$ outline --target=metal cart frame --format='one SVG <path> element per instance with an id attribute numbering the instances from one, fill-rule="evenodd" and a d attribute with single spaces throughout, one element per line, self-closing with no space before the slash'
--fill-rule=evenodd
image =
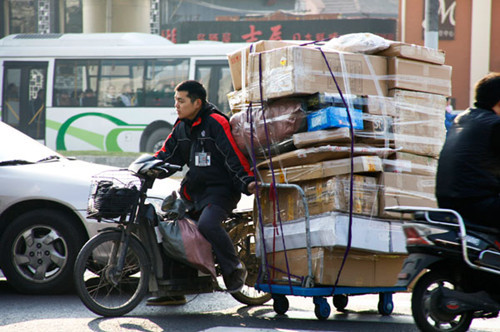
<path id="1" fill-rule="evenodd" d="M 299 186 L 295 184 L 275 184 L 275 188 L 290 188 L 298 190 L 301 196 L 304 208 L 305 220 L 306 244 L 308 268 L 308 274 L 301 286 L 286 284 L 275 284 L 262 282 L 263 274 L 255 286 L 256 289 L 265 292 L 271 293 L 273 300 L 273 308 L 276 313 L 281 315 L 286 313 L 289 308 L 289 303 L 286 297 L 288 295 L 312 297 L 315 308 L 315 314 L 318 319 L 325 320 L 330 316 L 331 310 L 326 297 L 333 296 L 333 305 L 340 311 L 344 310 L 348 302 L 348 295 L 354 295 L 379 294 L 378 311 L 380 314 L 386 316 L 392 313 L 394 306 L 392 299 L 392 293 L 406 291 L 406 287 L 351 287 L 337 286 L 315 287 L 314 282 L 314 276 L 312 270 L 311 247 L 310 222 L 308 204 L 303 189 Z M 265 240 L 262 233 L 262 241 L 261 264 L 264 268 L 266 264 Z M 263 183 L 259 187 L 271 188 L 271 184 Z"/>

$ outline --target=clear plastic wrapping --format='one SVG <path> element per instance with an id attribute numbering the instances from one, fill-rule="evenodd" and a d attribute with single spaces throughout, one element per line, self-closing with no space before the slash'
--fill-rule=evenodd
<path id="1" fill-rule="evenodd" d="M 262 47 L 263 51 L 249 53 L 244 73 L 246 85 L 237 95 L 232 95 L 233 119 L 233 133 L 240 147 L 257 165 L 256 176 L 264 183 L 291 183 L 299 185 L 305 193 L 312 224 L 320 220 L 333 220 L 320 218 L 326 214 L 335 213 L 346 216 L 351 208 L 355 218 L 375 222 L 364 229 L 359 222 L 354 232 L 369 232 L 380 224 L 381 220 L 399 223 L 402 216 L 384 212 L 384 208 L 391 205 L 437 206 L 434 196 L 434 180 L 438 156 L 446 135 L 444 124 L 446 99 L 451 92 L 451 67 L 444 65 L 444 54 L 413 45 L 391 43 L 389 49 L 375 55 L 334 51 L 314 46 Z M 260 187 L 259 206 L 255 205 L 254 218 L 259 221 L 259 213 L 266 228 L 281 221 L 285 225 L 303 221 L 305 211 L 298 191 L 289 189 L 276 189 L 277 197 L 272 189 Z M 328 128 L 314 131 L 298 124 L 311 114 L 329 107 L 339 107 L 350 112 L 361 111 L 362 128 L 339 127 L 334 119 L 330 121 Z M 300 112 L 286 112 L 277 117 L 272 111 L 272 104 L 289 100 L 301 105 Z M 394 234 L 389 230 L 383 235 L 395 241 L 390 245 L 404 250 L 404 236 L 401 231 Z M 248 113 L 254 111 L 251 133 Z M 368 243 L 360 244 L 360 249 L 371 250 Z M 259 107 L 248 110 L 250 103 L 258 103 Z M 269 140 L 262 137 L 267 126 Z M 250 143 L 253 137 L 253 151 Z M 267 122 L 262 121 L 263 114 Z M 351 181 L 351 164 L 353 177 Z"/>

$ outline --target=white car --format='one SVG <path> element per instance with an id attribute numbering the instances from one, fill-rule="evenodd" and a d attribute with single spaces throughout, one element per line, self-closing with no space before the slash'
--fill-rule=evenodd
<path id="1" fill-rule="evenodd" d="M 99 223 L 95 220 L 86 218 L 87 204 L 92 176 L 103 171 L 113 169 L 113 167 L 85 162 L 66 158 L 4 123 L 0 121 L 0 140 L 2 144 L 0 150 L 0 268 L 11 285 L 19 291 L 25 293 L 53 293 L 65 291 L 72 287 L 72 276 L 74 261 L 82 245 L 101 228 L 111 226 L 106 223 Z M 152 192 L 163 196 L 180 187 L 177 180 L 165 179 L 157 182 Z"/>

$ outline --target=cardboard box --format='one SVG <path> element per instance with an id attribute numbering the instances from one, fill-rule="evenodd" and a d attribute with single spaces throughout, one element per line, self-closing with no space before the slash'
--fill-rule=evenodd
<path id="1" fill-rule="evenodd" d="M 313 94 L 319 92 L 338 93 L 337 87 L 320 50 L 313 48 L 291 46 L 264 52 L 261 57 L 250 54 L 249 59 L 250 63 L 248 88 L 250 101 L 261 101 L 260 84 L 262 83 L 262 90 L 264 100 L 294 95 Z M 386 58 L 382 57 L 351 53 L 342 53 L 330 51 L 324 51 L 326 59 L 343 93 L 357 95 L 387 95 L 387 84 L 386 80 L 387 68 Z M 262 61 L 262 82 L 259 79 L 259 61 Z"/>
<path id="2" fill-rule="evenodd" d="M 384 171 L 385 172 L 402 173 L 419 175 L 432 176 L 434 177 L 436 175 L 438 159 L 434 157 L 424 156 L 409 153 L 401 152 L 397 152 L 387 159 L 382 159 Z"/>
<path id="3" fill-rule="evenodd" d="M 336 107 L 330 106 L 308 114 L 307 119 L 308 131 L 314 131 L 336 127 L 351 127 L 349 119 L 346 108 L 342 107 Z M 363 129 L 363 118 L 361 109 L 350 109 L 350 116 L 353 128 L 356 129 Z"/>
<path id="4" fill-rule="evenodd" d="M 247 86 L 248 61 L 250 53 L 259 53 L 270 50 L 292 45 L 297 45 L 303 43 L 302 41 L 274 41 L 264 40 L 251 44 L 228 55 L 228 59 L 233 86 L 235 90 L 240 90 L 243 86 Z M 242 84 L 244 78 L 246 84 Z"/>
<path id="5" fill-rule="evenodd" d="M 446 130 L 444 125 L 445 115 L 444 109 L 446 105 L 446 96 L 429 93 L 401 90 L 397 89 L 390 92 L 393 97 L 397 113 L 394 122 L 394 137 L 395 147 L 400 148 L 405 152 L 435 157 L 439 155 L 446 136 Z"/>
<path id="6" fill-rule="evenodd" d="M 320 93 L 316 93 L 306 98 L 305 101 L 308 110 L 319 110 L 331 106 L 341 107 L 345 107 L 345 102 L 350 109 L 353 108 L 362 109 L 365 102 L 364 98 L 362 96 L 352 95 L 347 95 L 343 94 L 341 97 L 339 93 L 326 93 L 322 92 Z"/>
<path id="7" fill-rule="evenodd" d="M 389 97 L 373 95 L 369 95 L 364 97 L 365 102 L 363 110 L 365 114 L 366 113 L 374 115 L 389 116 L 395 117 L 396 113 L 396 109 L 395 106 L 394 99 Z"/>
<path id="8" fill-rule="evenodd" d="M 400 134 L 394 133 L 394 146 L 395 148 L 405 152 L 422 155 L 423 156 L 438 157 L 444 143 L 444 139 L 432 137 L 432 135 L 427 136 L 423 135 L 416 135 Z"/>
<path id="9" fill-rule="evenodd" d="M 400 114 L 404 112 L 418 112 L 435 115 L 443 115 L 443 110 L 446 106 L 446 96 L 440 95 L 438 94 L 421 92 L 398 89 L 392 89 L 388 94 L 394 105 L 396 114 Z"/>
<path id="10" fill-rule="evenodd" d="M 351 248 L 380 253 L 393 253 L 406 254 L 406 240 L 402 228 L 402 223 L 398 220 L 391 220 L 354 214 L 352 219 L 351 236 Z M 334 211 L 310 217 L 309 221 L 310 247 L 347 247 L 348 239 L 350 223 L 348 213 Z M 272 248 L 276 251 L 282 251 L 284 247 L 288 250 L 292 249 L 307 248 L 305 218 L 276 225 L 270 224 L 264 225 L 262 232 L 257 233 L 256 254 L 261 258 L 262 234 L 267 252 Z M 275 227 L 279 228 L 278 233 Z"/>
<path id="11" fill-rule="evenodd" d="M 290 183 L 328 177 L 350 173 L 351 163 L 350 157 L 345 159 L 330 160 L 307 165 L 295 166 L 274 169 L 274 176 L 277 183 Z M 382 166 L 381 159 L 376 156 L 358 156 L 353 158 L 353 173 L 379 172 L 382 171 Z M 272 183 L 272 175 L 271 170 L 261 169 L 259 173 L 261 181 L 265 183 Z"/>
<path id="12" fill-rule="evenodd" d="M 396 57 L 390 57 L 388 60 L 388 75 L 389 79 L 388 84 L 388 89 L 402 89 L 432 93 L 447 96 L 451 96 L 451 76 L 452 70 L 451 66 L 443 65 L 439 65 L 423 62 L 403 59 Z"/>
<path id="13" fill-rule="evenodd" d="M 363 113 L 363 130 L 355 130 L 356 142 L 368 144 L 373 145 L 379 145 L 383 144 L 391 147 L 394 139 L 393 130 L 393 118 L 389 116 L 375 115 Z"/>
<path id="14" fill-rule="evenodd" d="M 303 190 L 308 209 L 309 216 L 318 215 L 326 212 L 337 211 L 343 211 L 348 212 L 350 207 L 350 175 L 344 175 L 327 178 L 323 178 L 299 182 L 298 184 Z M 279 221 L 276 214 L 279 212 L 280 221 L 284 222 L 304 218 L 305 214 L 305 206 L 302 197 L 297 189 L 291 188 L 278 188 L 278 200 L 277 204 L 270 194 L 270 189 L 264 187 L 261 191 L 260 199 L 262 215 L 262 223 L 267 224 Z M 374 216 L 378 215 L 378 190 L 377 179 L 373 177 L 358 175 L 354 175 L 353 184 L 353 213 Z"/>
<path id="15" fill-rule="evenodd" d="M 411 215 L 384 211 L 384 207 L 395 206 L 415 206 L 436 208 L 437 204 L 435 196 L 435 177 L 429 176 L 383 172 L 380 177 L 380 186 L 381 186 L 379 202 L 380 202 L 379 211 L 380 218 L 401 218 L 410 219 Z"/>
<path id="16" fill-rule="evenodd" d="M 345 128 L 333 128 L 326 130 L 321 130 L 312 132 L 308 132 L 298 133 L 293 135 L 293 141 L 294 145 L 298 148 L 313 146 L 319 146 L 329 144 L 348 143 L 351 141 L 350 132 L 349 128 L 343 127 Z"/>
<path id="17" fill-rule="evenodd" d="M 415 60 L 420 61 L 428 62 L 441 65 L 445 63 L 445 53 L 441 50 L 437 50 L 423 46 L 419 45 L 403 43 L 399 42 L 392 42 L 389 48 L 385 50 L 378 52 L 377 55 L 389 56 L 393 56 Z"/>
<path id="18" fill-rule="evenodd" d="M 352 151 L 350 146 L 341 146 L 321 145 L 323 146 L 304 148 L 298 149 L 280 154 L 271 158 L 274 168 L 281 168 L 304 165 L 317 163 L 322 161 L 347 158 L 351 156 L 373 156 L 384 157 L 393 153 L 394 153 L 394 150 L 385 148 L 379 148 L 368 146 L 355 146 Z M 271 168 L 271 160 L 268 159 L 256 165 L 258 169 Z"/>
<path id="19" fill-rule="evenodd" d="M 393 121 L 391 117 L 377 118 L 368 114 L 364 114 L 364 126 L 368 126 L 366 130 L 355 130 L 354 134 L 356 142 L 361 144 L 355 145 L 355 149 L 360 149 L 368 144 L 374 148 L 380 146 L 389 149 L 394 147 L 393 140 L 392 125 Z M 351 140 L 350 128 L 329 128 L 331 129 L 298 133 L 293 135 L 293 143 L 296 148 L 319 147 L 327 145 L 335 146 L 336 148 L 347 147 Z M 387 150 L 386 153 L 391 153 Z M 368 154 L 375 154 L 373 153 L 365 153 Z M 365 143 L 364 145 L 360 143 Z"/>
<path id="20" fill-rule="evenodd" d="M 342 269 L 339 281 L 338 286 L 365 287 L 393 287 L 397 281 L 397 276 L 401 269 L 403 262 L 407 255 L 379 255 L 367 252 L 351 250 Z M 272 280 L 279 283 L 288 283 L 287 266 L 290 268 L 290 274 L 292 274 L 292 281 L 300 281 L 300 279 L 293 276 L 308 276 L 308 258 L 306 249 L 295 249 L 287 251 L 286 259 L 284 252 L 274 253 L 269 253 L 267 256 L 268 264 L 274 268 L 269 271 Z M 313 248 L 311 253 L 312 271 L 315 283 L 321 285 L 335 285 L 338 273 L 341 266 L 344 255 L 344 249 L 319 247 L 320 248 Z"/>
<path id="21" fill-rule="evenodd" d="M 395 105 L 394 107 L 393 99 L 385 96 L 371 95 L 362 96 L 354 95 L 347 95 L 343 94 L 343 101 L 339 93 L 317 93 L 307 98 L 306 99 L 307 110 L 316 110 L 330 106 L 345 107 L 344 101 L 347 103 L 350 109 L 353 108 L 362 109 L 364 113 L 386 116 L 395 116 Z"/>
<path id="22" fill-rule="evenodd" d="M 245 88 L 245 90 L 238 90 L 232 91 L 227 94 L 228 103 L 232 113 L 236 113 L 247 110 L 249 106 L 248 97 L 248 92 Z M 252 103 L 252 109 L 256 109 L 261 108 L 260 103 L 255 102 L 257 103 Z"/>

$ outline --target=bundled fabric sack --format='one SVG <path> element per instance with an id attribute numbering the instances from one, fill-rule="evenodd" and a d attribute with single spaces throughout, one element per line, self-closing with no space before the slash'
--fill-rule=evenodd
<path id="1" fill-rule="evenodd" d="M 197 225 L 193 220 L 185 218 L 183 219 L 163 221 L 159 223 L 159 227 L 163 240 L 162 245 L 166 254 L 170 257 L 199 270 L 204 273 L 209 274 L 216 280 L 214 259 L 211 245 L 199 231 Z"/>
<path id="2" fill-rule="evenodd" d="M 327 49 L 331 49 L 343 52 L 347 52 L 369 54 L 374 54 L 380 51 L 382 51 L 390 47 L 391 41 L 377 35 L 370 33 L 349 33 L 336 38 L 334 38 L 324 44 L 326 45 L 322 46 Z"/>
<path id="3" fill-rule="evenodd" d="M 252 109 L 252 119 L 253 124 L 252 129 L 248 112 L 244 111 L 235 114 L 231 117 L 230 122 L 233 136 L 240 150 L 246 154 L 251 155 L 250 149 L 252 136 L 254 140 L 254 147 L 257 153 L 259 149 L 266 151 L 268 145 L 275 146 L 280 144 L 286 140 L 291 138 L 293 134 L 307 130 L 306 114 L 303 108 L 302 100 L 298 99 L 280 99 L 269 104 L 267 109 L 263 110 L 260 107 Z"/>

